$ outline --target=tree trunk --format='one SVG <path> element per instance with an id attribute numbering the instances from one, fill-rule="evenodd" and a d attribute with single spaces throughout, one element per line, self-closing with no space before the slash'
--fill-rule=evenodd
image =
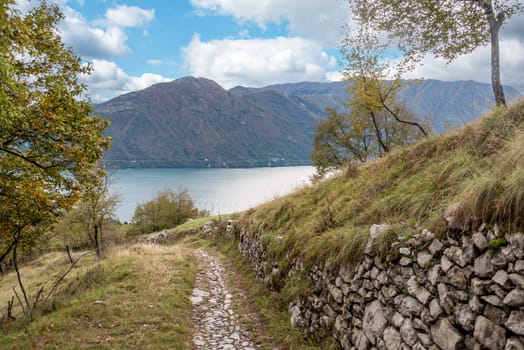
<path id="1" fill-rule="evenodd" d="M 505 15 L 502 11 L 495 15 L 493 4 L 493 0 L 488 1 L 476 0 L 477 4 L 482 7 L 487 18 L 489 27 L 491 46 L 491 74 L 492 88 L 494 93 L 495 101 L 497 106 L 506 106 L 506 102 L 502 84 L 501 85 L 500 72 L 500 63 L 499 40 L 499 32 L 505 20 Z"/>
<path id="2" fill-rule="evenodd" d="M 94 244 L 97 257 L 101 257 L 101 252 L 98 238 L 99 232 L 99 228 L 97 224 L 95 224 L 94 227 Z"/>
<path id="3" fill-rule="evenodd" d="M 495 98 L 496 105 L 501 106 L 506 106 L 505 96 L 501 82 L 500 75 L 500 65 L 499 42 L 499 33 L 502 22 L 499 18 L 496 20 L 490 20 L 491 50 L 491 74 L 492 86 Z"/>

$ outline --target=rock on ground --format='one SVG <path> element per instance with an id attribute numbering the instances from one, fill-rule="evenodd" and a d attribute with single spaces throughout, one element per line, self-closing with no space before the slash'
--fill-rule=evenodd
<path id="1" fill-rule="evenodd" d="M 194 348 L 199 350 L 220 349 L 234 349 L 253 350 L 259 348 L 251 339 L 247 331 L 239 322 L 237 316 L 232 308 L 232 303 L 233 295 L 228 292 L 226 284 L 223 277 L 223 268 L 219 261 L 202 250 L 198 250 L 196 253 L 203 261 L 207 265 L 206 270 L 197 275 L 195 287 L 190 298 L 193 305 L 193 320 L 195 327 L 193 338 Z"/>

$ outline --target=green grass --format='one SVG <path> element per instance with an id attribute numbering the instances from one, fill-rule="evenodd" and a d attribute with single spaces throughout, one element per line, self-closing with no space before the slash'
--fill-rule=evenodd
<path id="1" fill-rule="evenodd" d="M 50 304 L 44 307 L 31 323 L 16 309 L 15 314 L 19 319 L 1 324 L 0 349 L 85 349 L 89 348 L 104 349 L 126 348 L 147 349 L 188 349 L 191 343 L 191 304 L 188 298 L 192 290 L 195 271 L 195 259 L 190 250 L 176 246 L 166 247 L 139 244 L 126 247 L 118 247 L 109 252 L 107 258 L 97 262 L 92 256 L 81 261 L 62 285 Z M 54 276 L 67 267 L 67 261 L 56 252 L 42 257 L 21 269 L 27 290 L 35 291 L 37 286 L 50 283 Z M 5 306 L 12 293 L 11 287 L 14 283 L 14 276 L 12 272 L 3 278 L 0 287 L 0 305 Z"/>
<path id="2" fill-rule="evenodd" d="M 292 262 L 297 257 L 307 266 L 319 264 L 335 270 L 342 262 L 356 262 L 360 257 L 369 234 L 369 225 L 386 223 L 399 227 L 425 227 L 440 235 L 445 234 L 447 226 L 443 216 L 448 206 L 457 202 L 462 203 L 463 217 L 472 224 L 496 222 L 512 229 L 524 228 L 524 162 L 524 101 L 521 100 L 506 109 L 498 108 L 475 123 L 441 136 L 432 136 L 409 146 L 396 149 L 386 156 L 361 166 L 351 175 L 340 174 L 284 197 L 243 213 L 240 218 L 241 224 L 248 227 L 251 233 L 256 233 L 262 224 L 263 230 L 261 238 L 273 260 Z M 388 235 L 379 250 L 387 250 L 388 243 L 396 237 L 394 233 Z"/>

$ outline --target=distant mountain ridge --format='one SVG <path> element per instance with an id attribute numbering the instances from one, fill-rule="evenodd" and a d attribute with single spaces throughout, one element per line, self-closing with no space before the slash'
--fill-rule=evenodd
<path id="1" fill-rule="evenodd" d="M 309 156 L 311 150 L 315 124 L 325 117 L 325 108 L 329 106 L 342 106 L 347 97 L 346 86 L 343 82 L 320 83 L 310 82 L 282 84 L 259 88 L 236 87 L 228 91 L 210 79 L 186 77 L 171 82 L 157 84 L 143 90 L 122 95 L 96 106 L 95 112 L 110 119 L 111 124 L 106 134 L 114 139 L 112 149 L 107 152 L 105 158 L 108 163 L 121 167 L 238 167 L 304 165 L 311 164 Z M 433 80 L 427 80 L 418 85 L 413 85 L 403 91 L 402 96 L 415 114 L 433 116 L 437 131 L 442 131 L 445 125 L 454 125 L 473 120 L 491 108 L 493 101 L 490 85 L 473 82 L 445 82 Z M 519 93 L 515 89 L 505 87 L 508 102 L 518 97 Z"/>

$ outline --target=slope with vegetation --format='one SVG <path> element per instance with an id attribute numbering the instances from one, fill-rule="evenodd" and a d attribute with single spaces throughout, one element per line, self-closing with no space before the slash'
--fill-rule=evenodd
<path id="1" fill-rule="evenodd" d="M 391 234 L 413 232 L 422 227 L 442 235 L 446 233 L 445 211 L 452 204 L 459 203 L 463 217 L 472 225 L 499 223 L 511 231 L 524 228 L 524 137 L 524 101 L 519 101 L 507 109 L 498 108 L 475 123 L 441 136 L 433 136 L 419 141 L 415 144 L 395 149 L 382 158 L 358 166 L 292 194 L 244 213 L 239 218 L 250 234 L 260 234 L 260 239 L 272 260 L 280 262 L 280 280 L 274 281 L 276 286 L 282 286 L 292 263 L 298 259 L 310 267 L 316 264 L 337 268 L 342 261 L 355 262 L 359 260 L 369 235 L 369 229 L 372 224 L 385 223 L 393 225 Z M 386 241 L 383 249 L 389 248 Z"/>

